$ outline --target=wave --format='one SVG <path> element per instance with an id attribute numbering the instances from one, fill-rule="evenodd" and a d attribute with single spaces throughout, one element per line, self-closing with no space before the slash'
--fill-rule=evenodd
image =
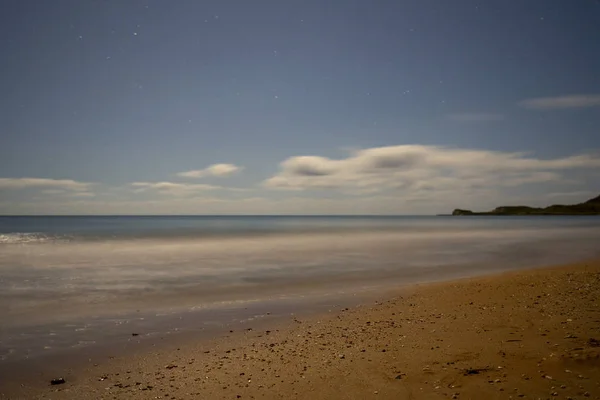
<path id="1" fill-rule="evenodd" d="M 66 235 L 62 235 L 48 234 L 36 232 L 30 232 L 28 233 L 8 233 L 0 234 L 0 244 L 28 244 L 41 243 L 68 242 L 73 238 Z"/>

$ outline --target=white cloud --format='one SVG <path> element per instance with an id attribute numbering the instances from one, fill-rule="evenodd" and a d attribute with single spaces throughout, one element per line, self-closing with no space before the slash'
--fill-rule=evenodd
<path id="1" fill-rule="evenodd" d="M 88 183 L 65 179 L 30 178 L 0 178 L 0 189 L 14 189 L 37 188 L 49 188 L 77 191 L 87 191 L 92 184 Z"/>
<path id="2" fill-rule="evenodd" d="M 204 169 L 200 170 L 194 170 L 183 172 L 177 173 L 177 177 L 178 176 L 189 178 L 199 178 L 208 176 L 223 177 L 229 176 L 233 174 L 242 170 L 243 168 L 239 166 L 232 164 L 226 164 L 222 163 L 220 164 L 214 164 Z"/>
<path id="3" fill-rule="evenodd" d="M 187 196 L 198 192 L 222 189 L 220 186 L 205 184 L 192 184 L 168 182 L 134 182 L 130 184 L 134 187 L 136 192 L 143 192 L 149 190 L 154 190 L 162 194 L 166 194 L 178 196 Z"/>
<path id="4" fill-rule="evenodd" d="M 95 197 L 95 193 L 91 192 L 76 192 L 71 194 L 73 195 L 71 196 L 78 197 Z"/>
<path id="5" fill-rule="evenodd" d="M 553 97 L 546 97 L 527 99 L 520 102 L 519 104 L 523 107 L 531 109 L 544 110 L 560 109 L 581 108 L 595 107 L 600 106 L 600 94 L 580 94 L 578 95 L 569 95 Z"/>
<path id="6" fill-rule="evenodd" d="M 335 189 L 350 194 L 360 194 L 393 191 L 405 195 L 428 191 L 452 190 L 457 191 L 487 189 L 499 187 L 515 187 L 523 184 L 557 182 L 566 181 L 561 172 L 576 169 L 591 169 L 600 167 L 600 157 L 592 155 L 577 155 L 568 157 L 551 159 L 541 159 L 530 157 L 523 153 L 517 153 L 416 145 L 400 145 L 359 150 L 349 157 L 342 159 L 333 159 L 316 156 L 306 156 L 292 157 L 282 162 L 279 173 L 263 182 L 263 186 L 268 188 L 300 191 L 305 190 Z"/>
<path id="7" fill-rule="evenodd" d="M 453 114 L 448 114 L 448 118 L 455 121 L 462 122 L 480 122 L 497 121 L 505 119 L 502 114 L 492 113 L 455 113 Z"/>
<path id="8" fill-rule="evenodd" d="M 77 197 L 95 197 L 95 193 L 87 191 L 69 191 L 58 189 L 47 189 L 45 190 L 41 190 L 41 194 L 52 195 L 60 196 Z"/>
<path id="9" fill-rule="evenodd" d="M 66 192 L 65 190 L 57 189 L 49 189 L 45 190 L 42 190 L 41 193 L 46 194 L 65 194 Z"/>

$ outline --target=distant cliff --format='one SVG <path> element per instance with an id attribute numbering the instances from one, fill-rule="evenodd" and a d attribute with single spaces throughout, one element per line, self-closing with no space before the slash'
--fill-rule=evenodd
<path id="1" fill-rule="evenodd" d="M 455 216 L 466 216 L 489 215 L 495 216 L 508 215 L 600 215 L 600 195 L 583 203 L 571 205 L 552 205 L 544 208 L 540 208 L 525 206 L 504 206 L 498 207 L 491 211 L 485 212 L 474 212 L 470 210 L 460 209 L 455 209 L 451 214 Z"/>

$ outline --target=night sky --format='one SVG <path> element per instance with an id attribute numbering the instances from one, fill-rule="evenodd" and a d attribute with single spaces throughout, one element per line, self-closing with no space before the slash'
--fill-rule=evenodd
<path id="1" fill-rule="evenodd" d="M 455 207 L 482 209 L 510 203 L 546 204 L 580 202 L 600 192 L 600 2 L 592 0 L 361 0 L 139 0 L 3 0 L 0 5 L 1 96 L 0 131 L 0 214 L 426 214 L 451 211 Z"/>

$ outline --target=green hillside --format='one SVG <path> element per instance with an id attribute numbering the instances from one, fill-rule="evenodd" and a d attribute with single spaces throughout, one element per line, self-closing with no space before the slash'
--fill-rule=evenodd
<path id="1" fill-rule="evenodd" d="M 491 211 L 485 212 L 474 212 L 470 210 L 460 209 L 455 209 L 452 214 L 456 216 L 499 215 L 497 216 L 508 215 L 600 215 L 600 195 L 585 202 L 571 205 L 553 205 L 543 208 L 524 206 L 504 206 L 498 207 Z"/>

